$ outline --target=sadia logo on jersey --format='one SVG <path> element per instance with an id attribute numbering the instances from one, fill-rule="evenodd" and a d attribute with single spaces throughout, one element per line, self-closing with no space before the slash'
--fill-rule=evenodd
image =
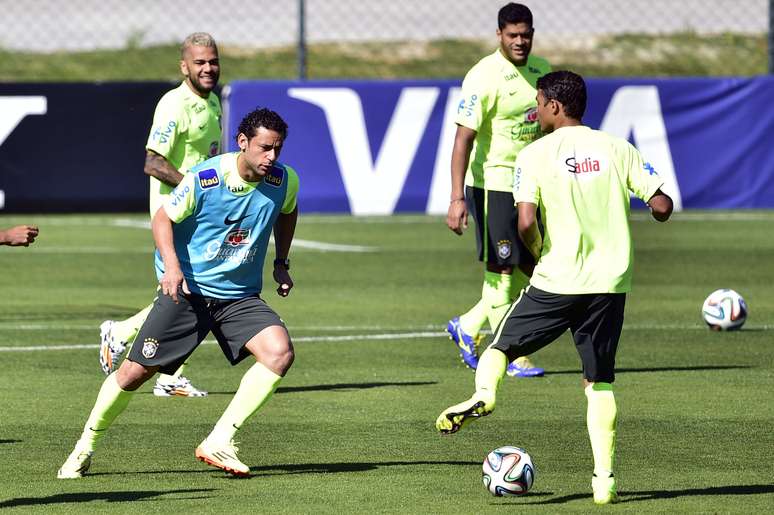
<path id="1" fill-rule="evenodd" d="M 225 239 L 225 243 L 234 247 L 242 245 L 248 245 L 250 242 L 250 229 L 245 229 L 237 228 L 228 232 L 228 233 Z"/>
<path id="2" fill-rule="evenodd" d="M 219 179 L 217 173 L 215 169 L 209 169 L 198 172 L 198 174 L 200 185 L 202 189 L 206 189 L 214 187 L 219 185 Z"/>
<path id="3" fill-rule="evenodd" d="M 599 160 L 589 157 L 581 158 L 579 159 L 574 156 L 568 158 L 564 161 L 567 171 L 574 174 L 590 174 L 596 172 L 600 172 L 602 168 Z"/>
<path id="4" fill-rule="evenodd" d="M 524 117 L 525 123 L 532 123 L 537 121 L 537 109 L 538 108 L 535 107 L 528 109 L 525 113 Z"/>

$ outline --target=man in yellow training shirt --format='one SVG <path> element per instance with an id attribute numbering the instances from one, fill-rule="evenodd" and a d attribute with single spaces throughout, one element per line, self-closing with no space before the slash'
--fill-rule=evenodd
<path id="1" fill-rule="evenodd" d="M 475 378 L 475 393 L 470 399 L 445 410 L 436 421 L 436 428 L 443 434 L 455 433 L 469 420 L 490 414 L 495 408 L 496 392 L 509 361 L 539 350 L 570 330 L 582 363 L 585 393 L 587 398 L 587 425 L 594 461 L 592 484 L 594 503 L 601 504 L 617 502 L 617 492 L 613 472 L 617 411 L 612 385 L 615 378 L 615 357 L 623 323 L 626 292 L 630 292 L 633 267 L 633 250 L 629 225 L 630 191 L 648 204 L 655 219 L 664 222 L 670 217 L 673 206 L 671 198 L 661 191 L 663 181 L 633 146 L 624 140 L 581 125 L 586 105 L 586 89 L 583 78 L 569 71 L 551 72 L 537 80 L 537 116 L 542 130 L 549 134 L 522 150 L 516 161 L 513 194 L 519 213 L 518 231 L 520 238 L 538 261 L 528 286 L 511 306 L 492 343 L 481 355 Z M 536 221 L 538 207 L 544 224 L 544 236 L 538 229 Z"/>
<path id="2" fill-rule="evenodd" d="M 458 348 L 464 363 L 472 369 L 476 368 L 478 359 L 476 349 L 483 325 L 488 321 L 492 331 L 496 329 L 514 298 L 526 284 L 534 266 L 534 259 L 520 241 L 516 232 L 516 211 L 511 193 L 514 161 L 521 149 L 542 134 L 536 120 L 535 81 L 551 69 L 547 61 L 530 54 L 534 32 L 531 10 L 522 4 L 509 3 L 498 11 L 498 37 L 501 45 L 494 53 L 482 59 L 467 73 L 462 86 L 462 95 L 455 120 L 457 127 L 452 155 L 451 170 L 452 183 L 450 204 L 447 215 L 447 226 L 460 236 L 467 225 L 468 213 L 472 214 L 476 224 L 476 235 L 479 260 L 485 263 L 484 280 L 480 299 L 469 311 L 448 321 L 447 330 Z M 543 369 L 534 367 L 525 356 L 508 366 L 508 375 L 521 377 L 543 376 Z"/>
<path id="3" fill-rule="evenodd" d="M 146 146 L 145 172 L 150 178 L 150 213 L 151 219 L 162 205 L 165 199 L 190 168 L 218 154 L 220 150 L 222 112 L 220 102 L 214 91 L 220 75 L 220 66 L 217 46 L 211 35 L 201 32 L 188 35 L 181 47 L 180 69 L 185 78 L 178 87 L 166 93 L 157 104 L 151 129 Z M 101 326 L 100 364 L 104 373 L 108 374 L 115 370 L 124 351 L 134 340 L 153 305 L 148 306 L 124 321 L 104 321 Z M 172 374 L 160 374 L 153 389 L 154 395 L 164 397 L 174 396 L 195 397 L 207 396 L 207 392 L 196 387 L 183 374 L 184 364 Z"/>

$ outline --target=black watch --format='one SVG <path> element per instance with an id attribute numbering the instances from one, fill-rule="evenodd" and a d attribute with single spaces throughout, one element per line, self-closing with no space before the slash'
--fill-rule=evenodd
<path id="1" fill-rule="evenodd" d="M 275 267 L 279 265 L 281 265 L 287 270 L 291 269 L 290 268 L 290 260 L 287 258 L 282 259 L 278 258 L 273 260 L 273 264 Z"/>

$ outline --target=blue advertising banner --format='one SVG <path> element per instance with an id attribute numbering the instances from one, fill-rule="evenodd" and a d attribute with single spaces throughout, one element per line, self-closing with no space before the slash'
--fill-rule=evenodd
<path id="1" fill-rule="evenodd" d="M 147 211 L 149 190 L 148 177 L 143 173 L 145 147 L 156 103 L 175 84 L 161 83 L 134 83 L 0 84 L 0 209 L 8 212 Z"/>
<path id="2" fill-rule="evenodd" d="M 223 90 L 225 148 L 236 150 L 235 138 L 240 118 L 259 105 L 277 110 L 288 122 L 291 129 L 280 159 L 296 167 L 301 177 L 300 204 L 304 212 L 346 212 L 359 215 L 404 212 L 446 213 L 449 196 L 449 172 L 460 81 L 425 81 L 234 82 Z M 0 84 L 0 210 L 8 212 L 147 210 L 148 180 L 143 172 L 144 148 L 157 100 L 175 83 L 106 83 L 102 84 Z M 588 79 L 589 101 L 585 123 L 632 141 L 663 178 L 678 208 L 774 208 L 774 115 L 774 77 L 748 78 L 640 79 Z"/>
<path id="3" fill-rule="evenodd" d="M 329 81 L 321 82 L 234 82 L 224 90 L 228 107 L 226 127 L 232 138 L 226 148 L 237 149 L 233 139 L 243 115 L 258 106 L 267 106 L 281 113 L 291 128 L 280 159 L 297 168 L 303 180 L 299 200 L 306 212 L 350 212 L 354 214 L 387 214 L 398 212 L 446 213 L 449 195 L 449 163 L 455 127 L 453 122 L 459 95 L 459 81 Z M 643 79 L 588 79 L 589 103 L 584 123 L 630 140 L 666 181 L 666 190 L 673 196 L 677 208 L 774 208 L 774 145 L 770 144 L 774 128 L 774 77 L 749 78 Z"/>

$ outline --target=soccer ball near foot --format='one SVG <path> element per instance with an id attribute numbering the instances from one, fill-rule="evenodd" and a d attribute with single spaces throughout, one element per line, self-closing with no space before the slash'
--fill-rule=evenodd
<path id="1" fill-rule="evenodd" d="M 741 328 L 745 322 L 748 314 L 748 309 L 745 301 L 736 291 L 729 289 L 718 289 L 710 294 L 704 302 L 702 309 L 702 315 L 704 320 L 712 330 L 718 331 L 735 330 Z"/>
<path id="2" fill-rule="evenodd" d="M 491 451 L 483 462 L 483 484 L 494 496 L 510 496 L 523 495 L 532 487 L 535 477 L 535 468 L 529 454 L 523 449 L 511 446 L 504 446 Z"/>

